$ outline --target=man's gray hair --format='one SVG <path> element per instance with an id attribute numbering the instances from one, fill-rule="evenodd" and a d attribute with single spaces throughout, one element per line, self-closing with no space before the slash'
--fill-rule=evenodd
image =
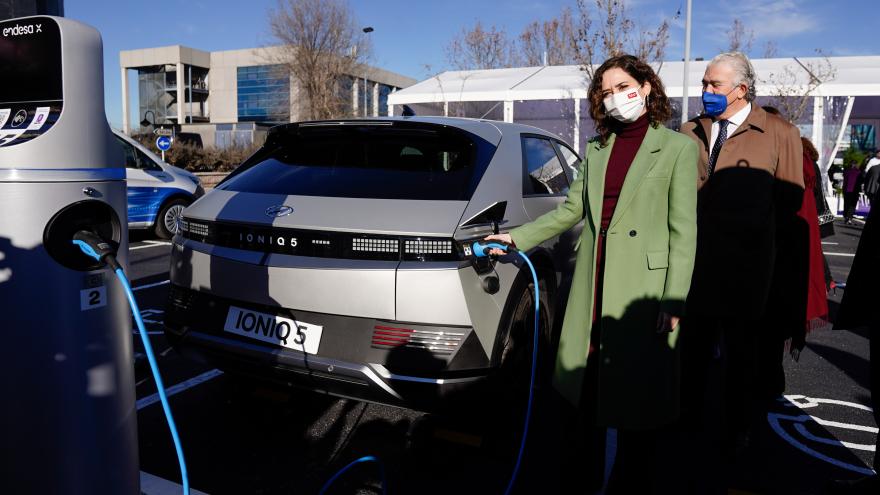
<path id="1" fill-rule="evenodd" d="M 726 52 L 715 56 L 709 63 L 710 66 L 722 63 L 726 64 L 733 69 L 735 76 L 734 85 L 744 84 L 748 87 L 745 99 L 750 102 L 755 100 L 756 96 L 755 81 L 756 83 L 756 76 L 754 68 L 746 55 L 740 52 Z"/>

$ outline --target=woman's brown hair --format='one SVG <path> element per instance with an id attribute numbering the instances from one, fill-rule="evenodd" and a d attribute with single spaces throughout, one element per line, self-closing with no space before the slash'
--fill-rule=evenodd
<path id="1" fill-rule="evenodd" d="M 817 162 L 819 158 L 819 154 L 817 150 L 810 140 L 804 137 L 801 137 L 803 148 L 804 151 L 811 161 Z"/>
<path id="2" fill-rule="evenodd" d="M 623 70 L 632 77 L 642 86 L 647 82 L 651 85 L 651 91 L 647 101 L 647 112 L 650 123 L 655 127 L 667 121 L 671 115 L 671 108 L 661 80 L 648 64 L 631 55 L 620 55 L 607 59 L 594 73 L 589 89 L 590 113 L 601 143 L 604 147 L 607 142 L 609 136 L 620 124 L 610 116 L 606 115 L 603 102 L 604 98 L 602 94 L 602 79 L 605 72 L 613 68 L 618 68 Z"/>

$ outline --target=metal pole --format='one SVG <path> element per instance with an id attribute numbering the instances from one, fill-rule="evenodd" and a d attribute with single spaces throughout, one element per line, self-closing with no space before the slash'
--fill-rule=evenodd
<path id="1" fill-rule="evenodd" d="M 364 67 L 363 76 L 364 85 L 363 83 L 363 116 L 366 117 L 368 116 L 367 111 L 367 80 L 366 75 L 367 69 L 365 63 Z M 374 31 L 373 27 L 368 26 L 362 29 L 363 33 L 368 34 Z"/>
<path id="2" fill-rule="evenodd" d="M 692 0 L 687 0 L 685 39 L 683 75 L 681 122 L 683 125 L 688 119 L 688 89 L 689 67 L 691 39 Z"/>

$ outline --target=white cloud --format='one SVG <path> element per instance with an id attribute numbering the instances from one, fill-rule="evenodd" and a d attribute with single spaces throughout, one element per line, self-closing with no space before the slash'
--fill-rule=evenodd
<path id="1" fill-rule="evenodd" d="M 724 7 L 727 19 L 724 25 L 720 19 L 714 23 L 724 27 L 725 31 L 729 29 L 734 18 L 740 18 L 748 29 L 754 30 L 756 38 L 771 39 L 778 39 L 818 30 L 820 26 L 819 18 L 805 6 L 803 0 L 784 0 L 769 2 L 765 0 L 742 0 Z"/>

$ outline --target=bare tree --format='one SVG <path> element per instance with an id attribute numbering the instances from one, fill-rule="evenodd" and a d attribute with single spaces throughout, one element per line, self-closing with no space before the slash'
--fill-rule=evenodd
<path id="1" fill-rule="evenodd" d="M 752 48 L 754 41 L 754 30 L 746 28 L 744 23 L 740 18 L 735 18 L 731 28 L 727 34 L 729 42 L 727 49 L 728 52 L 740 52 L 749 54 Z"/>
<path id="2" fill-rule="evenodd" d="M 504 29 L 497 29 L 494 25 L 488 30 L 484 29 L 481 22 L 477 21 L 474 27 L 470 29 L 463 29 L 449 44 L 446 48 L 446 59 L 451 66 L 459 70 L 490 69 L 512 67 L 515 63 L 515 45 L 508 37 Z"/>
<path id="3" fill-rule="evenodd" d="M 659 62 L 661 68 L 669 38 L 669 29 L 670 25 L 668 20 L 664 19 L 656 30 L 652 31 L 643 29 L 637 29 L 638 34 L 636 41 L 635 50 L 633 54 L 640 59 L 646 61 Z"/>
<path id="4" fill-rule="evenodd" d="M 525 65 L 532 66 L 544 65 L 546 53 L 546 65 L 565 65 L 576 64 L 577 60 L 572 42 L 574 35 L 574 23 L 570 7 L 565 7 L 559 17 L 540 23 L 535 21 L 528 25 L 519 37 L 519 42 L 522 61 Z"/>
<path id="5" fill-rule="evenodd" d="M 571 42 L 577 60 L 588 80 L 593 76 L 593 64 L 608 58 L 629 52 L 648 62 L 662 62 L 669 37 L 669 21 L 664 19 L 656 30 L 645 29 L 635 23 L 628 15 L 624 0 L 577 0 L 578 15 Z M 633 39 L 632 35 L 634 30 L 638 33 Z"/>
<path id="6" fill-rule="evenodd" d="M 765 43 L 763 53 L 763 58 L 774 58 L 778 56 L 778 49 L 777 45 L 774 41 L 770 40 Z"/>
<path id="7" fill-rule="evenodd" d="M 278 0 L 277 8 L 269 11 L 269 19 L 272 35 L 281 45 L 280 51 L 271 57 L 275 63 L 283 66 L 295 84 L 299 97 L 301 119 L 319 119 L 345 116 L 352 113 L 352 94 L 348 82 L 357 83 L 355 75 L 363 72 L 370 48 L 362 32 L 358 27 L 346 0 Z"/>
<path id="8" fill-rule="evenodd" d="M 778 109 L 783 117 L 794 123 L 799 122 L 808 107 L 812 102 L 813 93 L 821 84 L 833 80 L 836 76 L 837 71 L 827 55 L 817 48 L 816 52 L 819 58 L 811 60 L 801 60 L 796 57 L 793 58 L 794 63 L 787 64 L 781 71 L 769 73 L 764 82 L 772 87 L 770 104 Z"/>

